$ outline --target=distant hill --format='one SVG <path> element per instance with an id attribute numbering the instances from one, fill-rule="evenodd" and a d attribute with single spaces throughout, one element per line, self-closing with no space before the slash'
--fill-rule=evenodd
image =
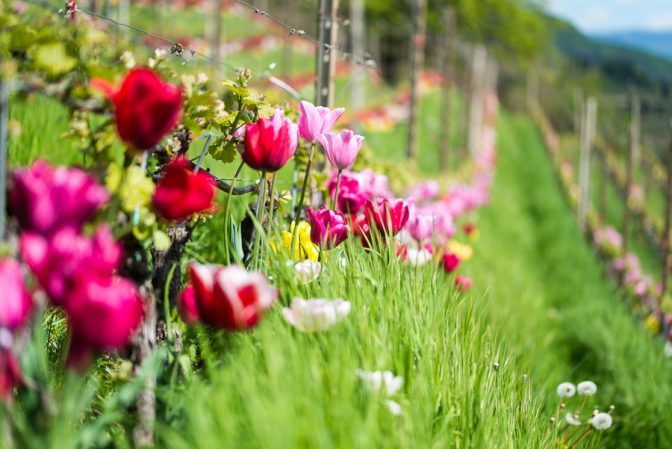
<path id="1" fill-rule="evenodd" d="M 603 41 L 612 43 L 618 45 L 642 50 L 665 57 L 672 60 L 672 30 L 661 32 L 631 31 L 610 33 L 593 35 L 594 38 Z"/>

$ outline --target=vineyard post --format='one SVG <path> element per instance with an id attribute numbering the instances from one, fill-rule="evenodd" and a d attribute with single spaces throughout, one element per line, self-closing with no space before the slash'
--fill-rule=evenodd
<path id="1" fill-rule="evenodd" d="M 333 83 L 336 59 L 337 21 L 337 15 L 339 0 L 320 0 L 319 6 L 318 29 L 318 36 L 319 44 L 317 48 L 316 61 L 317 83 L 316 81 L 315 104 L 319 106 L 331 107 L 333 100 Z"/>
<path id="2" fill-rule="evenodd" d="M 426 34 L 426 17 L 427 5 L 426 0 L 413 0 L 413 31 L 411 44 L 410 65 L 410 94 L 408 132 L 407 137 L 407 156 L 410 160 L 417 158 L 418 134 L 418 128 L 420 75 L 424 64 L 424 53 Z"/>
<path id="3" fill-rule="evenodd" d="M 582 230 L 586 230 L 586 222 L 590 199 L 590 164 L 592 149 L 595 140 L 597 113 L 597 102 L 595 98 L 591 96 L 586 101 L 584 121 L 581 146 L 579 174 L 580 197 L 579 202 L 578 219 L 579 225 Z"/>
<path id="4" fill-rule="evenodd" d="M 669 274 L 672 263 L 670 255 L 670 231 L 672 215 L 672 121 L 670 121 L 669 127 L 670 137 L 669 150 L 667 156 L 667 191 L 665 217 L 661 246 L 663 256 L 662 260 L 661 295 L 661 302 L 667 291 Z M 661 320 L 661 325 L 663 324 Z"/>
<path id="5" fill-rule="evenodd" d="M 366 35 L 365 28 L 365 17 L 364 0 L 351 0 L 351 21 L 350 25 L 352 52 L 353 55 L 351 65 L 352 78 L 351 105 L 352 109 L 356 111 L 362 108 L 365 103 L 365 76 L 363 64 Z"/>
<path id="6" fill-rule="evenodd" d="M 7 187 L 7 169 L 8 147 L 9 143 L 8 136 L 9 110 L 9 81 L 0 77 L 0 241 L 4 241 L 5 237 L 6 213 Z"/>
<path id="7" fill-rule="evenodd" d="M 481 146 L 481 135 L 484 107 L 484 87 L 487 67 L 488 65 L 488 54 L 486 48 L 480 44 L 475 46 L 473 50 L 471 71 L 470 90 L 469 122 L 468 127 L 468 142 L 469 154 L 473 157 L 479 153 Z"/>
<path id="8" fill-rule="evenodd" d="M 221 78 L 221 50 L 223 31 L 224 33 L 223 26 L 222 11 L 225 0 L 212 0 L 212 20 L 211 41 L 210 45 L 211 47 L 212 61 L 213 77 L 217 83 Z"/>
<path id="9" fill-rule="evenodd" d="M 631 202 L 633 175 L 633 167 L 635 163 L 635 158 L 639 150 L 640 118 L 641 103 L 638 96 L 633 94 L 630 99 L 630 112 L 629 135 L 629 140 L 626 165 L 625 205 L 623 219 L 623 227 L 622 231 L 623 235 L 623 251 L 625 254 L 628 250 L 630 234 L 631 206 Z"/>
<path id="10" fill-rule="evenodd" d="M 451 102 L 453 73 L 453 69 L 455 26 L 456 21 L 455 16 L 455 10 L 451 7 L 446 7 L 443 12 L 444 48 L 441 67 L 444 82 L 443 86 L 442 99 L 440 141 L 440 170 L 448 170 L 450 163 L 451 112 L 452 106 Z"/>

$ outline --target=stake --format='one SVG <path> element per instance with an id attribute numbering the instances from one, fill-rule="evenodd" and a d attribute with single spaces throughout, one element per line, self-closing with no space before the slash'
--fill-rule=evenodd
<path id="1" fill-rule="evenodd" d="M 445 51 L 443 52 L 442 63 L 442 70 L 444 83 L 442 95 L 443 99 L 441 116 L 442 116 L 440 135 L 440 170 L 449 170 L 450 162 L 451 106 L 451 98 L 452 90 L 451 85 L 452 81 L 453 51 L 453 42 L 455 34 L 455 13 L 453 7 L 448 7 L 443 12 L 444 40 Z"/>
<path id="2" fill-rule="evenodd" d="M 9 101 L 9 86 L 7 80 L 0 78 L 0 241 L 4 240 L 5 236 L 7 201 L 7 174 L 8 142 Z"/>
<path id="3" fill-rule="evenodd" d="M 597 112 L 597 100 L 593 97 L 589 97 L 586 103 L 586 108 L 583 138 L 581 145 L 581 152 L 579 182 L 581 195 L 579 203 L 578 218 L 580 228 L 585 231 L 587 215 L 590 201 L 590 164 L 592 149 L 594 144 Z"/>
<path id="4" fill-rule="evenodd" d="M 417 158 L 419 90 L 420 75 L 424 64 L 425 29 L 426 15 L 426 0 L 414 0 L 413 23 L 413 35 L 411 45 L 410 72 L 410 93 L 409 116 L 407 150 L 407 157 L 412 160 Z"/>
<path id="5" fill-rule="evenodd" d="M 336 56 L 337 24 L 337 13 L 339 0 L 320 0 L 318 22 L 318 39 L 320 43 L 317 48 L 316 57 L 316 70 L 317 74 L 316 91 L 316 99 L 315 104 L 319 106 L 331 107 L 333 99 L 333 84 Z"/>
<path id="6" fill-rule="evenodd" d="M 480 152 L 482 140 L 482 126 L 484 111 L 484 87 L 486 75 L 488 54 L 486 48 L 482 45 L 478 45 L 473 49 L 470 86 L 470 102 L 469 113 L 468 136 L 468 144 L 470 156 L 473 158 Z"/>
<path id="7" fill-rule="evenodd" d="M 365 84 L 364 67 L 360 66 L 364 58 L 364 50 L 366 42 L 365 17 L 364 0 L 351 0 L 350 15 L 351 23 L 350 28 L 351 34 L 352 52 L 353 56 L 351 66 L 352 79 L 351 102 L 351 108 L 356 111 L 362 108 L 365 103 Z"/>
<path id="8" fill-rule="evenodd" d="M 623 249 L 623 254 L 627 253 L 630 239 L 630 219 L 631 215 L 630 206 L 631 193 L 632 189 L 633 168 L 635 156 L 638 151 L 639 143 L 639 137 L 640 117 L 641 105 L 638 95 L 631 95 L 631 104 L 630 123 L 628 152 L 626 162 L 626 201 L 623 218 L 623 237 L 622 241 Z"/>

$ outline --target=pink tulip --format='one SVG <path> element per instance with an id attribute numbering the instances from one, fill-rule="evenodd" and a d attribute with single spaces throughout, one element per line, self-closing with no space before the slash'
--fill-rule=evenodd
<path id="1" fill-rule="evenodd" d="M 196 300 L 196 294 L 193 285 L 188 285 L 182 293 L 177 297 L 177 305 L 180 316 L 186 324 L 191 325 L 197 324 L 200 321 L 198 311 Z"/>
<path id="2" fill-rule="evenodd" d="M 93 237 L 86 237 L 71 229 L 65 228 L 55 234 L 50 238 L 46 238 L 34 233 L 25 233 L 21 236 L 20 249 L 23 258 L 34 274 L 40 284 L 55 305 L 64 305 L 75 282 L 82 274 L 93 273 L 105 276 L 111 276 L 120 263 L 122 255 L 122 250 L 113 237 L 110 230 L 103 226 L 98 229 Z"/>
<path id="3" fill-rule="evenodd" d="M 261 118 L 255 123 L 246 125 L 245 149 L 241 155 L 243 160 L 253 169 L 268 172 L 275 172 L 284 166 L 295 153 L 298 143 L 298 126 L 285 118 L 282 110 L 278 109 L 270 119 Z"/>
<path id="4" fill-rule="evenodd" d="M 372 199 L 393 199 L 394 195 L 390 190 L 387 176 L 376 173 L 367 168 L 359 172 L 350 172 L 349 175 L 356 178 L 358 181 L 361 189 Z"/>
<path id="5" fill-rule="evenodd" d="M 143 302 L 135 285 L 129 280 L 116 276 L 102 276 L 96 273 L 88 273 L 80 277 L 73 288 L 65 307 L 71 328 L 72 340 L 69 360 L 70 366 L 81 367 L 86 365 L 92 351 L 111 351 L 125 348 L 128 344 L 132 335 L 138 328 L 144 316 Z"/>
<path id="6" fill-rule="evenodd" d="M 419 242 L 430 240 L 434 231 L 434 217 L 431 215 L 414 213 L 409 219 L 406 225 L 406 229 L 413 238 L 414 239 Z"/>
<path id="7" fill-rule="evenodd" d="M 75 168 L 53 167 L 42 161 L 37 161 L 30 168 L 17 170 L 13 173 L 11 190 L 9 196 L 11 210 L 18 220 L 22 230 L 34 232 L 47 236 L 52 235 L 60 229 L 65 228 L 79 230 L 83 224 L 91 219 L 102 205 L 108 201 L 109 196 L 105 188 L 99 185 L 93 177 L 81 170 Z"/>
<path id="8" fill-rule="evenodd" d="M 455 254 L 448 252 L 442 256 L 440 261 L 440 265 L 446 273 L 451 273 L 455 271 L 459 265 L 461 261 L 459 257 Z"/>
<path id="9" fill-rule="evenodd" d="M 363 144 L 364 138 L 359 135 L 355 135 L 353 131 L 349 130 L 344 130 L 337 134 L 331 133 L 326 133 L 321 136 L 319 140 L 325 150 L 326 155 L 330 163 L 339 170 L 347 170 L 351 168 Z"/>
<path id="10" fill-rule="evenodd" d="M 0 402 L 11 402 L 13 389 L 23 383 L 23 378 L 19 364 L 10 348 L 0 347 Z"/>
<path id="11" fill-rule="evenodd" d="M 331 109 L 320 106 L 315 107 L 312 103 L 305 101 L 301 101 L 299 106 L 301 113 L 298 120 L 299 133 L 307 142 L 316 143 L 320 138 L 324 134 L 331 131 L 337 119 L 345 112 L 344 108 Z"/>
<path id="12" fill-rule="evenodd" d="M 465 292 L 469 290 L 472 286 L 472 279 L 466 276 L 458 275 L 457 275 L 454 280 L 454 284 L 457 289 L 463 292 Z"/>
<path id="13" fill-rule="evenodd" d="M 328 209 L 323 206 L 316 211 L 308 207 L 308 217 L 311 227 L 311 241 L 315 244 L 326 250 L 333 249 L 348 238 L 350 231 L 347 221 L 344 215 L 337 211 Z"/>
<path id="14" fill-rule="evenodd" d="M 379 232 L 390 235 L 396 235 L 405 225 L 409 218 L 409 208 L 406 202 L 403 200 L 390 201 L 386 200 L 377 200 L 373 201 L 368 201 L 365 206 L 365 215 L 369 227 L 375 226 Z"/>
<path id="15" fill-rule="evenodd" d="M 359 182 L 357 179 L 344 173 L 342 174 L 339 189 L 336 208 L 345 214 L 356 214 L 362 210 L 365 204 L 370 198 L 368 194 L 361 189 Z M 332 177 L 329 181 L 327 186 L 331 197 L 333 198 L 337 181 L 336 177 Z"/>
<path id="16" fill-rule="evenodd" d="M 410 202 L 423 201 L 427 201 L 432 199 L 439 195 L 440 188 L 439 183 L 435 181 L 426 181 L 416 185 L 408 192 L 407 199 Z"/>
<path id="17" fill-rule="evenodd" d="M 2 286 L 2 301 L 0 301 L 0 329 L 4 328 L 12 332 L 21 327 L 27 320 L 30 314 L 32 307 L 32 301 L 31 297 L 25 288 L 23 276 L 20 265 L 15 261 L 11 259 L 4 259 L 0 261 L 0 286 Z"/>
<path id="18" fill-rule="evenodd" d="M 201 321 L 208 325 L 231 331 L 238 330 L 245 330 L 255 326 L 271 307 L 277 298 L 277 289 L 269 285 L 265 276 L 259 272 L 250 272 L 236 265 L 232 265 L 224 267 L 213 265 L 203 265 L 192 263 L 189 270 L 194 290 L 196 304 Z"/>

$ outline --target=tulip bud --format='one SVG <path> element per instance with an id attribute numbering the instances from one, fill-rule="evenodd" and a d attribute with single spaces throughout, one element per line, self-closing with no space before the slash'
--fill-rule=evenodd
<path id="1" fill-rule="evenodd" d="M 443 254 L 440 263 L 441 267 L 445 270 L 446 273 L 451 273 L 455 271 L 461 262 L 459 257 L 453 253 L 447 252 Z"/>
<path id="2" fill-rule="evenodd" d="M 311 241 L 315 244 L 326 250 L 333 249 L 348 238 L 350 230 L 345 218 L 340 212 L 328 209 L 322 206 L 316 211 L 308 207 L 308 217 L 311 227 Z"/>
<path id="3" fill-rule="evenodd" d="M 353 131 L 349 130 L 344 130 L 337 134 L 331 133 L 326 133 L 321 136 L 319 140 L 325 150 L 325 153 L 330 163 L 339 170 L 346 170 L 351 168 L 363 144 L 364 138 L 359 135 L 355 135 Z"/>
<path id="4" fill-rule="evenodd" d="M 295 153 L 298 143 L 298 127 L 289 120 L 283 117 L 283 111 L 279 108 L 270 119 L 261 118 L 255 123 L 246 125 L 245 140 L 245 149 L 241 155 L 246 164 L 256 170 L 267 172 L 274 172 L 282 168 Z"/>
<path id="5" fill-rule="evenodd" d="M 17 262 L 11 259 L 4 259 L 0 261 L 0 285 L 3 289 L 2 295 L 3 299 L 0 303 L 0 329 L 4 328 L 12 332 L 21 327 L 26 321 L 32 309 L 32 299 L 25 287 L 21 268 Z"/>
<path id="6" fill-rule="evenodd" d="M 180 156 L 174 159 L 165 167 L 163 175 L 157 185 L 153 200 L 155 209 L 160 216 L 168 220 L 184 220 L 195 214 L 212 209 L 216 193 L 213 179 L 211 175 L 204 171 L 194 172 L 186 158 Z"/>

